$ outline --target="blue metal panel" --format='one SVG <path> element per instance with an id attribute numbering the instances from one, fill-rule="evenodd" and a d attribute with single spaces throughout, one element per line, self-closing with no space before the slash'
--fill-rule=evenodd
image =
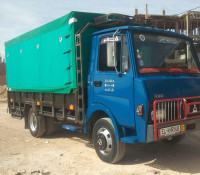
<path id="1" fill-rule="evenodd" d="M 146 133 L 148 117 L 148 113 L 147 109 L 148 103 L 148 97 L 147 95 L 145 86 L 144 81 L 140 80 L 139 78 L 135 78 L 134 82 L 135 96 L 134 101 L 135 99 L 135 115 L 136 127 L 138 142 L 145 142 L 146 140 Z M 141 116 L 137 115 L 137 109 L 136 109 L 138 105 L 143 105 L 143 116 Z"/>
<path id="2" fill-rule="evenodd" d="M 135 127 L 134 114 L 133 110 L 134 106 L 133 95 L 133 77 L 132 66 L 128 73 L 122 75 L 122 77 L 119 77 L 117 72 L 99 72 L 98 69 L 98 49 L 96 48 L 97 53 L 96 57 L 96 61 L 94 65 L 94 80 L 92 81 L 101 81 L 102 84 L 101 87 L 97 87 L 93 86 L 94 90 L 93 104 L 94 103 L 104 104 L 111 112 L 119 125 L 131 127 Z M 96 45 L 100 39 L 101 38 L 109 35 L 107 34 L 105 35 L 100 35 L 96 37 L 97 41 Z M 127 42 L 129 42 L 129 38 L 127 36 Z M 112 85 L 112 88 L 107 88 L 108 86 L 111 87 Z"/>
<path id="3" fill-rule="evenodd" d="M 78 128 L 73 126 L 67 125 L 63 125 L 62 128 L 68 130 L 73 131 L 77 131 L 78 129 Z"/>
<path id="4" fill-rule="evenodd" d="M 178 34 L 178 33 L 166 30 L 153 28 L 148 27 L 136 26 L 122 26 L 120 27 L 116 27 L 103 30 L 93 33 L 93 35 L 100 35 L 100 34 L 112 32 L 118 30 L 116 29 L 127 30 L 133 30 L 142 31 L 140 30 L 145 31 L 156 32 L 168 34 L 176 36 L 185 38 L 189 40 L 193 40 L 191 38 L 187 36 L 182 34 Z"/>
<path id="5" fill-rule="evenodd" d="M 135 51 L 134 46 L 132 42 L 130 46 L 131 48 L 132 60 L 133 64 L 134 80 L 134 112 L 136 125 L 137 139 L 138 142 L 146 142 L 147 125 L 148 117 L 148 113 L 147 109 L 148 103 L 148 96 L 146 90 L 145 84 L 144 83 L 138 75 L 136 64 L 134 49 Z M 143 116 L 141 116 L 137 115 L 137 106 L 139 105 L 143 105 Z M 144 27 L 135 27 L 134 29 L 136 28 L 141 30 Z M 130 37 L 132 40 L 131 33 L 132 31 L 130 29 Z M 132 27 L 131 29 L 133 29 Z"/>
<path id="6" fill-rule="evenodd" d="M 132 144 L 136 142 L 137 138 L 137 136 L 127 136 L 129 137 L 124 137 L 120 139 L 121 142 L 130 143 Z"/>
<path id="7" fill-rule="evenodd" d="M 87 124 L 90 119 L 90 118 L 95 111 L 102 111 L 106 113 L 111 120 L 113 124 L 115 131 L 116 135 L 116 139 L 119 140 L 119 139 L 122 135 L 122 133 L 121 129 L 120 129 L 118 124 L 116 120 L 115 119 L 115 118 L 109 109 L 108 109 L 102 104 L 93 104 L 89 106 L 88 105 L 87 111 L 86 122 L 85 120 L 86 124 L 84 128 L 84 132 L 88 131 L 87 130 Z"/>
<path id="8" fill-rule="evenodd" d="M 104 105 L 100 104 L 95 104 L 93 103 L 94 95 L 93 89 L 94 83 L 94 72 L 95 62 L 98 55 L 98 53 L 96 51 L 98 47 L 99 43 L 98 42 L 97 36 L 94 36 L 92 39 L 92 47 L 90 63 L 90 70 L 88 76 L 88 106 L 86 114 L 87 114 L 86 117 L 84 131 L 85 132 L 87 131 L 87 127 L 88 121 L 89 121 L 92 114 L 96 111 L 100 110 L 104 112 L 108 115 L 112 122 L 115 130 L 117 140 L 119 140 L 119 135 L 122 135 L 122 133 L 118 133 L 121 131 L 118 129 L 118 125 L 115 120 L 112 114 Z"/>
<path id="9" fill-rule="evenodd" d="M 90 107 L 93 103 L 93 95 L 94 97 L 93 88 L 94 81 L 93 78 L 94 80 L 93 73 L 94 75 L 95 60 L 96 56 L 97 58 L 96 54 L 97 56 L 96 50 L 98 46 L 98 43 L 96 37 L 97 39 L 97 36 L 93 36 L 95 37 L 92 37 L 92 47 L 91 51 L 90 64 L 88 78 L 88 106 Z"/>
<path id="10" fill-rule="evenodd" d="M 155 97 L 153 97 L 157 94 L 162 94 L 165 99 L 169 98 L 188 97 L 196 96 L 200 96 L 200 76 L 197 75 L 195 78 L 195 75 L 191 76 L 192 75 L 181 75 L 177 76 L 169 75 L 167 76 L 154 76 L 142 78 L 145 82 L 145 83 L 150 101 L 155 99 Z"/>

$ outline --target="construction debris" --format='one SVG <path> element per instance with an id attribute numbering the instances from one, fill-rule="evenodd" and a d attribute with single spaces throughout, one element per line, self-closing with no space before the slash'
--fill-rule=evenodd
<path id="1" fill-rule="evenodd" d="M 4 86 L 0 86 L 0 102 L 4 102 L 7 101 L 7 96 L 6 85 L 2 85 Z"/>

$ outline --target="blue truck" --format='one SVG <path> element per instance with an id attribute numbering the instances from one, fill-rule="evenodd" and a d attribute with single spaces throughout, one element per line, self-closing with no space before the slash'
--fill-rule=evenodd
<path id="1" fill-rule="evenodd" d="M 182 139 L 185 134 L 200 129 L 200 63 L 191 38 L 187 36 L 173 32 L 139 25 L 133 18 L 125 15 L 115 14 L 106 15 L 78 12 L 72 12 L 67 15 L 5 43 L 6 49 L 6 58 L 8 103 L 9 113 L 15 117 L 24 118 L 25 126 L 35 138 L 51 134 L 55 131 L 57 124 L 68 130 L 83 132 L 90 138 L 92 138 L 95 150 L 100 159 L 109 163 L 115 163 L 121 160 L 125 154 L 126 144 L 140 142 L 147 143 L 159 141 L 164 141 L 168 143 L 176 143 Z"/>

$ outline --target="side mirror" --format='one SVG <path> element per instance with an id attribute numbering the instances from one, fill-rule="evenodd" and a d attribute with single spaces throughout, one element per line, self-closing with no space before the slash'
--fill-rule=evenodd
<path id="1" fill-rule="evenodd" d="M 116 45 L 115 41 L 114 44 L 112 42 L 108 42 L 107 45 L 107 66 L 110 67 L 116 67 L 117 66 L 116 55 Z"/>

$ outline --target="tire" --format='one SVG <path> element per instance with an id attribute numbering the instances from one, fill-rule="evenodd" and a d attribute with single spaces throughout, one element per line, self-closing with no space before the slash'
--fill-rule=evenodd
<path id="1" fill-rule="evenodd" d="M 92 135 L 94 147 L 96 151 L 97 154 L 102 161 L 109 163 L 115 163 L 121 160 L 123 157 L 125 153 L 126 144 L 122 142 L 117 141 L 113 125 L 110 119 L 108 118 L 101 118 L 103 119 L 99 119 L 95 124 L 93 130 L 93 135 Z"/>
<path id="2" fill-rule="evenodd" d="M 32 136 L 37 138 L 43 136 L 45 132 L 45 118 L 43 116 L 37 115 L 34 113 L 32 108 L 31 108 L 28 115 L 28 122 L 29 130 Z"/>
<path id="3" fill-rule="evenodd" d="M 178 143 L 184 139 L 185 137 L 184 133 L 183 135 L 181 135 L 170 137 L 161 141 L 164 143 L 174 145 Z"/>
<path id="4" fill-rule="evenodd" d="M 47 136 L 53 134 L 55 130 L 55 122 L 53 117 L 45 117 L 45 122 L 46 120 L 45 125 L 45 135 Z"/>

